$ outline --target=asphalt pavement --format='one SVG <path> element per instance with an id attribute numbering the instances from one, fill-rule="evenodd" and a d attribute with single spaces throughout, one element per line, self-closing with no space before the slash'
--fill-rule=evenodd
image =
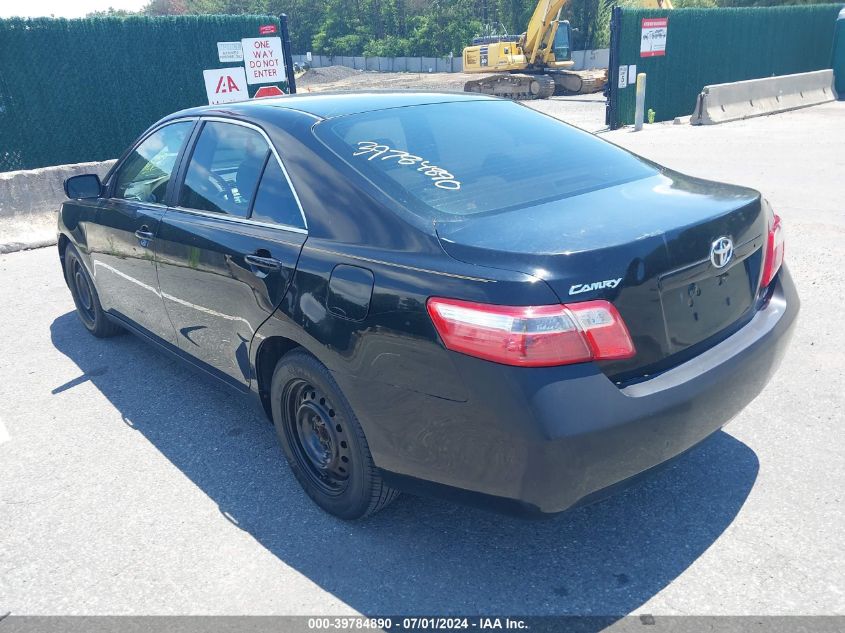
<path id="1" fill-rule="evenodd" d="M 636 134 L 623 129 L 603 137 L 690 174 L 749 185 L 761 189 L 786 221 L 786 256 L 804 305 L 799 324 L 783 366 L 762 395 L 725 428 L 663 472 L 604 502 L 543 521 L 528 521 L 407 495 L 370 520 L 349 524 L 327 516 L 308 500 L 285 465 L 271 425 L 249 403 L 129 335 L 107 340 L 90 338 L 76 319 L 54 247 L 0 256 L 0 614 L 452 614 L 730 614 L 734 615 L 845 614 L 845 515 L 845 436 L 842 298 L 845 294 L 845 204 L 843 200 L 845 102 L 705 129 L 658 124 Z"/>

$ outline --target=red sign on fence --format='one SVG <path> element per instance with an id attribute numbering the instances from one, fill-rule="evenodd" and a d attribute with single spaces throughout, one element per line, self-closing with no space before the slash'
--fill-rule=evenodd
<path id="1" fill-rule="evenodd" d="M 270 24 L 272 25 L 261 25 L 259 28 L 259 34 L 264 35 L 277 33 L 277 26 Z"/>
<path id="2" fill-rule="evenodd" d="M 666 43 L 668 31 L 668 18 L 642 18 L 641 45 L 641 57 L 662 56 L 666 56 Z"/>

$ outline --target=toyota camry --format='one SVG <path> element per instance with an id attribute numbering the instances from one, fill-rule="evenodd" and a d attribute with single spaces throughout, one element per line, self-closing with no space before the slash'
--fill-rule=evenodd
<path id="1" fill-rule="evenodd" d="M 81 324 L 99 338 L 129 330 L 238 391 L 251 395 L 274 424 L 289 467 L 313 501 L 337 517 L 356 519 L 380 510 L 404 490 L 531 514 L 550 514 L 593 501 L 681 454 L 722 427 L 760 393 L 781 360 L 800 305 L 785 264 L 782 220 L 756 190 L 682 175 L 517 103 L 480 95 L 403 92 L 295 96 L 189 109 L 163 118 L 141 135 L 102 181 L 94 174 L 69 178 L 59 221 L 59 255 Z"/>

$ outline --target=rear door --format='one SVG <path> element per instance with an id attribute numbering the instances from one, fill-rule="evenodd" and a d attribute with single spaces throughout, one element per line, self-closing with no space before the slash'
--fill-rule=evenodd
<path id="1" fill-rule="evenodd" d="M 183 161 L 173 206 L 163 218 L 157 237 L 157 261 L 159 282 L 166 310 L 175 328 L 179 348 L 209 366 L 215 374 L 232 383 L 246 388 L 250 375 L 248 347 L 255 332 L 281 302 L 291 279 L 308 232 L 303 214 L 280 158 L 266 134 L 255 125 L 233 120 L 209 117 L 203 121 L 188 158 Z"/>
<path id="2" fill-rule="evenodd" d="M 178 158 L 191 133 L 195 120 L 187 119 L 166 124 L 146 135 L 126 156 L 107 182 L 108 195 L 99 206 L 96 222 L 89 226 L 88 241 L 96 284 L 102 304 L 107 311 L 117 314 L 142 329 L 170 343 L 175 343 L 175 334 L 160 297 L 154 258 L 159 223 L 166 210 L 167 191 L 171 186 Z"/>

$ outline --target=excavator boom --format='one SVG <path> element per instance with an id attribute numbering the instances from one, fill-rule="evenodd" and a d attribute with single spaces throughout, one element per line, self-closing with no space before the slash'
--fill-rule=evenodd
<path id="1" fill-rule="evenodd" d="M 524 53 L 529 60 L 529 64 L 534 65 L 539 60 L 545 59 L 549 50 L 553 45 L 555 33 L 558 27 L 557 20 L 561 9 L 569 0 L 539 0 L 530 20 L 526 31 L 523 46 Z"/>

